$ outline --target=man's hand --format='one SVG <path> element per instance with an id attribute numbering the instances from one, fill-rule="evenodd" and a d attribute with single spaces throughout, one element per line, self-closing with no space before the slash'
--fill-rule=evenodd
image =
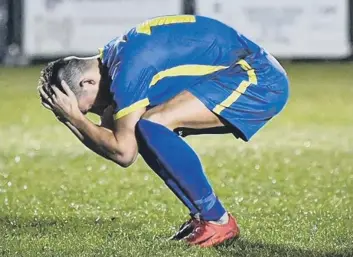
<path id="1" fill-rule="evenodd" d="M 53 112 L 57 119 L 70 129 L 73 134 L 87 147 L 98 154 L 105 158 L 107 158 L 107 156 L 97 148 L 97 147 L 90 139 L 86 137 L 73 125 L 66 119 L 59 114 L 54 111 L 53 106 L 54 104 L 51 97 L 48 96 L 47 90 L 44 86 L 40 86 L 36 88 L 40 94 L 41 100 L 42 105 L 49 110 Z"/>
<path id="2" fill-rule="evenodd" d="M 41 95 L 43 106 L 52 111 L 85 145 L 98 154 L 105 158 L 113 161 L 123 167 L 127 167 L 133 163 L 136 158 L 138 151 L 138 147 L 135 134 L 135 128 L 138 121 L 146 110 L 145 108 L 141 108 L 130 114 L 118 120 L 114 120 L 112 116 L 114 110 L 113 107 L 107 108 L 102 118 L 102 122 L 101 126 L 96 125 L 86 118 L 79 109 L 76 97 L 64 81 L 62 86 L 65 93 L 61 92 L 57 87 L 53 86 L 51 88 L 54 93 L 50 97 L 43 86 L 38 88 Z"/>
<path id="3" fill-rule="evenodd" d="M 40 95 L 41 100 L 41 104 L 46 108 L 52 111 L 53 111 L 52 107 L 53 103 L 51 98 L 48 95 L 43 86 L 38 86 L 37 89 Z"/>
<path id="4" fill-rule="evenodd" d="M 52 96 L 53 107 L 53 111 L 66 119 L 70 121 L 79 119 L 83 117 L 83 115 L 78 106 L 78 102 L 76 97 L 75 95 L 71 90 L 65 81 L 61 82 L 62 87 L 65 92 L 65 93 L 61 92 L 56 86 L 52 86 L 54 93 Z"/>
<path id="5" fill-rule="evenodd" d="M 47 109 L 53 112 L 53 113 L 60 122 L 67 122 L 67 120 L 65 119 L 53 110 L 53 103 L 52 99 L 51 99 L 46 91 L 43 86 L 38 86 L 37 89 L 40 95 L 41 99 L 41 104 Z"/>
<path id="6" fill-rule="evenodd" d="M 77 99 L 76 97 L 69 87 L 65 81 L 62 81 L 61 85 L 65 93 L 61 92 L 56 86 L 52 86 L 53 93 L 50 97 L 41 86 L 39 89 L 42 99 L 42 105 L 48 109 L 53 111 L 56 116 L 62 119 L 70 121 L 82 118 L 83 114 L 79 109 Z"/>

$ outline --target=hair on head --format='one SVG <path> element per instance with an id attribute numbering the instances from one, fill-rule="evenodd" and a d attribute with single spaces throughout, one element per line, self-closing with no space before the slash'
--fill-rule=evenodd
<path id="1" fill-rule="evenodd" d="M 62 91 L 61 81 L 64 80 L 77 97 L 81 96 L 82 91 L 81 82 L 80 80 L 85 70 L 89 68 L 89 59 L 79 58 L 73 56 L 73 57 L 62 58 L 49 63 L 41 72 L 40 76 L 39 85 L 43 87 L 45 91 L 51 94 L 53 93 L 51 87 L 55 86 Z"/>

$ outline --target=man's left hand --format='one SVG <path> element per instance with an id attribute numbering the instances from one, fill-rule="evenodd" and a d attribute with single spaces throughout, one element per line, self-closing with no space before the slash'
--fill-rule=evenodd
<path id="1" fill-rule="evenodd" d="M 61 85 L 65 93 L 61 92 L 56 86 L 52 86 L 54 93 L 51 97 L 52 99 L 52 108 L 54 113 L 58 114 L 64 118 L 70 121 L 79 119 L 83 117 L 83 115 L 78 106 L 78 102 L 76 97 L 75 95 L 71 90 L 65 81 L 61 81 Z"/>
<path id="2" fill-rule="evenodd" d="M 55 115 L 60 121 L 65 120 L 69 120 L 81 118 L 83 114 L 81 112 L 78 107 L 78 103 L 76 97 L 69 87 L 65 81 L 62 81 L 62 87 L 65 93 L 61 92 L 56 86 L 51 86 L 53 93 L 50 97 L 46 91 L 42 86 L 38 87 L 39 92 L 42 100 L 42 105 L 46 108 L 52 111 Z"/>

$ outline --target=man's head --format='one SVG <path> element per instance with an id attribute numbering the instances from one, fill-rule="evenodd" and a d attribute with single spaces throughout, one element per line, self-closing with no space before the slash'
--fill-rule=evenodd
<path id="1" fill-rule="evenodd" d="M 57 86 L 62 92 L 61 81 L 65 81 L 76 96 L 77 98 L 80 110 L 84 113 L 90 111 L 98 113 L 103 111 L 103 110 L 108 104 L 109 100 L 106 92 L 108 88 L 103 84 L 102 67 L 100 60 L 96 57 L 86 58 L 69 57 L 50 62 L 42 71 L 39 83 L 51 96 L 52 92 L 51 86 Z"/>

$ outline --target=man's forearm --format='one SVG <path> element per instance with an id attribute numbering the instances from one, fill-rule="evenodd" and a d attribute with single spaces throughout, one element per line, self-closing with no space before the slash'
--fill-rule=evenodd
<path id="1" fill-rule="evenodd" d="M 116 162 L 119 162 L 119 157 L 123 155 L 123 152 L 114 135 L 113 131 L 110 130 L 103 127 L 100 127 L 93 123 L 84 116 L 83 115 L 79 118 L 70 120 L 70 122 L 78 131 L 82 136 L 88 140 L 95 146 L 95 150 L 105 157 Z"/>
<path id="2" fill-rule="evenodd" d="M 70 130 L 84 145 L 97 154 L 105 158 L 110 160 L 110 158 L 94 144 L 95 143 L 91 140 L 86 136 L 85 136 L 75 127 L 68 121 L 62 121 L 63 124 L 70 129 Z"/>

